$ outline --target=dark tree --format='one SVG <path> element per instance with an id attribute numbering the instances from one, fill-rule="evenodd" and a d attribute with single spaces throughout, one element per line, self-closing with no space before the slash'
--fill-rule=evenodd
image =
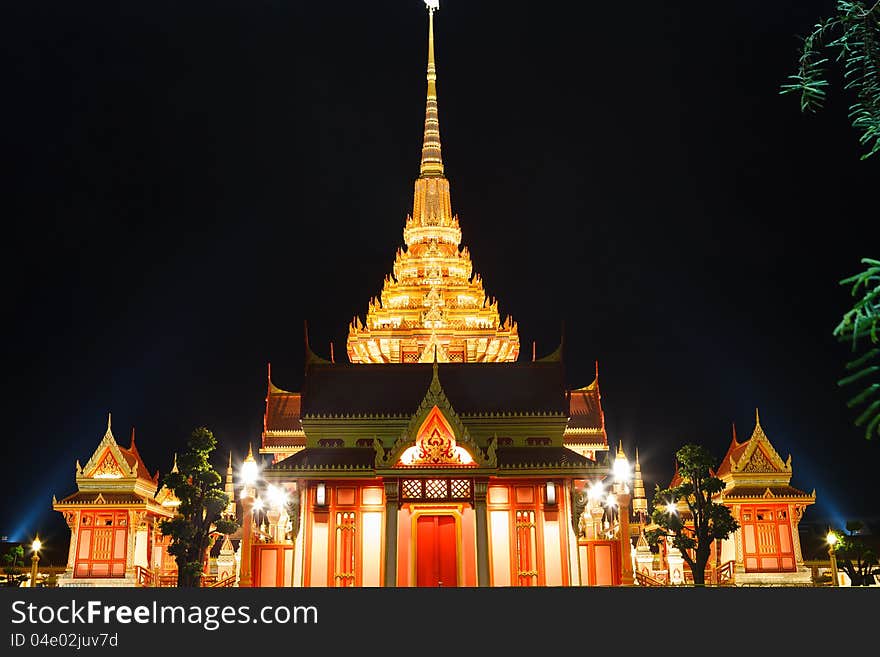
<path id="1" fill-rule="evenodd" d="M 852 285 L 852 296 L 859 298 L 850 310 L 846 312 L 833 334 L 843 342 L 850 342 L 855 356 L 845 367 L 851 374 L 840 380 L 839 385 L 859 384 L 861 390 L 846 403 L 850 408 L 864 404 L 864 410 L 855 421 L 856 426 L 865 426 L 865 439 L 871 439 L 873 432 L 880 436 L 880 261 L 864 258 L 861 262 L 867 267 L 864 271 L 841 281 L 841 285 Z"/>
<path id="2" fill-rule="evenodd" d="M 849 118 L 854 128 L 860 132 L 859 140 L 869 151 L 862 155 L 862 160 L 880 151 L 880 0 L 869 2 L 858 0 L 838 0 L 835 14 L 817 23 L 812 33 L 804 39 L 797 73 L 789 76 L 791 83 L 782 85 L 781 93 L 799 93 L 801 112 L 814 112 L 824 106 L 828 84 L 826 65 L 830 60 L 822 55 L 829 50 L 836 62 L 843 62 L 844 88 L 855 96 L 849 108 Z"/>
<path id="3" fill-rule="evenodd" d="M 211 543 L 211 533 L 232 534 L 238 526 L 236 521 L 220 518 L 229 501 L 222 488 L 220 475 L 211 465 L 208 459 L 218 444 L 211 431 L 204 427 L 193 430 L 187 444 L 187 450 L 177 458 L 178 471 L 167 474 L 163 479 L 163 484 L 173 491 L 180 502 L 178 513 L 174 518 L 161 522 L 162 535 L 170 535 L 173 539 L 167 551 L 175 557 L 178 568 L 178 587 L 200 587 L 206 552 Z"/>
<path id="4" fill-rule="evenodd" d="M 20 586 L 23 581 L 27 580 L 29 576 L 20 572 L 21 568 L 18 562 L 24 563 L 24 548 L 20 545 L 10 547 L 2 557 L 3 564 L 4 582 L 5 586 L 14 587 Z"/>
<path id="5" fill-rule="evenodd" d="M 864 526 L 861 521 L 847 521 L 845 527 L 847 532 L 833 531 L 838 540 L 833 549 L 837 559 L 838 566 L 846 572 L 850 579 L 853 586 L 866 586 L 874 583 L 874 575 L 879 561 L 876 552 L 865 543 L 863 536 L 859 535 Z"/>
<path id="6" fill-rule="evenodd" d="M 652 519 L 658 528 L 646 532 L 646 538 L 651 545 L 656 545 L 663 537 L 672 546 L 680 550 L 693 575 L 694 585 L 705 585 L 705 570 L 709 559 L 712 542 L 726 538 L 739 527 L 727 506 L 713 501 L 714 497 L 724 489 L 725 483 L 710 473 L 716 463 L 710 452 L 702 445 L 686 444 L 675 453 L 681 483 L 673 487 L 662 489 L 658 486 L 654 495 Z M 685 503 L 690 517 L 683 518 L 676 508 L 679 502 Z"/>

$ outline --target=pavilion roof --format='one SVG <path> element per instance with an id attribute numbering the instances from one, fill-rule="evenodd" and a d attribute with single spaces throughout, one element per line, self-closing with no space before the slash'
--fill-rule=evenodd
<path id="1" fill-rule="evenodd" d="M 300 417 L 409 417 L 417 410 L 432 379 L 432 363 L 402 364 L 318 364 L 311 365 L 307 370 L 301 395 Z M 438 363 L 440 382 L 451 404 L 460 416 L 499 415 L 568 415 L 569 407 L 564 380 L 564 370 L 561 362 L 536 361 L 505 363 Z M 267 428 L 296 422 L 291 415 L 282 415 L 282 409 L 292 412 L 294 401 L 290 398 L 283 407 L 280 399 L 271 401 L 267 410 Z"/>

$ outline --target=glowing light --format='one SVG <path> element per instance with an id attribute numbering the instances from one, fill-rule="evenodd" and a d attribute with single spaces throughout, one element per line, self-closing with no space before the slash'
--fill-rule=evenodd
<path id="1" fill-rule="evenodd" d="M 546 504 L 551 505 L 556 505 L 556 486 L 554 482 L 548 481 L 546 484 Z"/>
<path id="2" fill-rule="evenodd" d="M 439 0 L 425 0 L 426 7 L 432 10 L 438 10 L 439 8 Z"/>
<path id="3" fill-rule="evenodd" d="M 267 496 L 270 507 L 274 509 L 281 509 L 288 503 L 289 497 L 287 490 L 283 487 L 273 485 L 269 485 L 267 491 Z"/>
<path id="4" fill-rule="evenodd" d="M 316 490 L 316 503 L 318 506 L 322 506 L 326 505 L 326 485 L 322 482 L 318 484 Z"/>
<path id="5" fill-rule="evenodd" d="M 250 445 L 249 448 L 248 454 L 241 466 L 240 477 L 243 484 L 247 487 L 253 486 L 257 479 L 259 471 L 258 465 L 254 459 Z"/>
<path id="6" fill-rule="evenodd" d="M 592 483 L 588 490 L 588 498 L 593 501 L 599 500 L 603 497 L 604 493 L 604 485 L 599 481 Z"/>
<path id="7" fill-rule="evenodd" d="M 827 542 L 832 548 L 838 541 L 838 537 L 833 531 L 829 531 L 826 537 Z"/>
<path id="8" fill-rule="evenodd" d="M 616 483 L 628 483 L 632 477 L 629 463 L 625 456 L 619 453 L 613 464 L 613 471 Z"/>
<path id="9" fill-rule="evenodd" d="M 606 505 L 609 507 L 613 508 L 613 507 L 617 506 L 617 498 L 615 494 L 611 493 L 610 492 L 606 498 Z"/>
<path id="10" fill-rule="evenodd" d="M 672 515 L 676 515 L 677 513 L 677 507 L 675 504 L 670 502 L 666 504 L 665 509 L 668 514 Z"/>
<path id="11" fill-rule="evenodd" d="M 253 504 L 253 510 L 256 511 L 262 511 L 264 508 L 264 503 L 261 498 L 256 498 Z"/>
<path id="12" fill-rule="evenodd" d="M 115 479 L 122 478 L 122 473 L 100 473 L 93 476 L 94 479 Z"/>
<path id="13" fill-rule="evenodd" d="M 38 552 L 41 548 L 42 544 L 39 538 L 38 537 L 33 541 L 31 546 L 34 553 Z"/>

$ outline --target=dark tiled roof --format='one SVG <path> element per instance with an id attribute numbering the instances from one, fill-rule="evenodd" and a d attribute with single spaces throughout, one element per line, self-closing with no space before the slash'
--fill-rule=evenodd
<path id="1" fill-rule="evenodd" d="M 307 370 L 302 393 L 302 417 L 329 415 L 386 415 L 409 416 L 415 412 L 425 395 L 432 379 L 432 363 L 422 364 L 358 364 L 312 365 Z M 458 415 L 471 415 L 497 413 L 547 413 L 567 415 L 569 411 L 564 382 L 564 371 L 561 362 L 516 362 L 512 363 L 442 363 L 438 365 L 439 382 Z"/>
<path id="2" fill-rule="evenodd" d="M 719 477 L 729 473 L 732 468 L 733 461 L 738 461 L 747 448 L 749 444 L 748 440 L 742 443 L 738 442 L 734 439 L 731 443 L 725 456 L 722 460 L 715 475 Z"/>
<path id="3" fill-rule="evenodd" d="M 302 430 L 301 420 L 300 422 L 301 394 L 282 391 L 276 389 L 269 392 L 267 403 L 265 425 L 266 431 L 295 431 Z"/>
<path id="4" fill-rule="evenodd" d="M 128 449 L 118 445 L 119 451 L 125 459 L 129 467 L 133 467 L 137 462 L 137 474 L 138 478 L 155 483 L 158 481 L 149 471 L 138 451 L 136 446 L 133 443 Z"/>
<path id="5" fill-rule="evenodd" d="M 598 387 L 595 383 L 588 387 L 571 391 L 569 409 L 570 418 L 567 429 L 587 429 L 604 430 L 604 423 Z"/>
<path id="6" fill-rule="evenodd" d="M 732 499 L 763 498 L 768 489 L 773 497 L 793 497 L 812 498 L 811 494 L 806 493 L 790 485 L 779 486 L 753 485 L 737 485 L 730 488 L 725 489 L 723 493 L 724 499 Z"/>
<path id="7" fill-rule="evenodd" d="M 308 469 L 372 469 L 375 462 L 375 452 L 373 448 L 322 448 L 315 447 L 304 449 L 268 467 L 267 471 L 278 471 Z M 370 367 L 368 364 L 360 367 Z"/>
<path id="8" fill-rule="evenodd" d="M 558 466 L 579 467 L 594 467 L 595 465 L 592 461 L 565 447 L 545 447 L 506 447 L 498 448 L 496 453 L 499 468 L 512 468 Z"/>

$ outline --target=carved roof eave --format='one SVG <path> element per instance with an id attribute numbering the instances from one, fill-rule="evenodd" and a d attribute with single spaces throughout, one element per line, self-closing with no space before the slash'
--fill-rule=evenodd
<path id="1" fill-rule="evenodd" d="M 579 477 L 582 476 L 593 476 L 598 474 L 607 475 L 607 469 L 598 465 L 592 466 L 581 466 L 565 464 L 543 463 L 535 464 L 523 464 L 500 466 L 497 471 L 498 477 L 509 476 L 527 476 L 531 475 L 538 476 L 562 476 L 567 475 Z"/>
<path id="2" fill-rule="evenodd" d="M 335 420 L 380 420 L 384 419 L 395 420 L 412 419 L 412 415 L 405 413 L 384 413 L 378 414 L 370 413 L 356 414 L 310 414 L 301 416 L 301 420 L 310 421 Z M 528 417 L 539 418 L 546 418 L 567 419 L 568 415 L 549 411 L 529 411 L 527 412 L 494 412 L 457 414 L 457 417 L 464 419 L 479 418 L 524 418 Z M 422 407 L 420 404 L 417 414 L 421 411 Z M 595 431 L 602 431 L 601 428 Z M 573 430 L 567 429 L 567 432 Z"/>
<path id="3" fill-rule="evenodd" d="M 369 479 L 377 477 L 375 468 L 346 465 L 327 465 L 301 466 L 286 468 L 275 463 L 271 469 L 264 470 L 262 477 L 268 481 L 284 481 L 290 479 L 313 479 L 317 478 L 328 479 Z"/>
<path id="4" fill-rule="evenodd" d="M 567 435 L 597 435 L 605 437 L 605 431 L 603 427 L 582 427 L 578 428 L 570 427 L 566 427 L 564 434 Z"/>
<path id="5" fill-rule="evenodd" d="M 432 381 L 419 407 L 390 450 L 383 454 L 379 445 L 375 442 L 376 455 L 375 464 L 377 470 L 386 469 L 398 462 L 404 450 L 415 443 L 417 431 L 434 407 L 438 408 L 452 428 L 456 444 L 463 447 L 471 454 L 477 467 L 492 468 L 497 466 L 496 448 L 498 440 L 491 438 L 485 451 L 472 439 L 460 416 L 456 413 L 443 390 L 439 380 L 437 363 L 434 362 Z"/>
<path id="6" fill-rule="evenodd" d="M 772 499 L 778 502 L 783 502 L 802 503 L 808 501 L 812 504 L 816 499 L 816 494 L 815 489 L 810 493 L 803 493 L 800 495 L 775 495 L 769 487 L 762 489 L 756 487 L 756 495 L 740 495 L 731 496 L 721 493 L 722 500 L 728 503 L 734 503 L 740 501 L 750 501 L 766 499 Z"/>
<path id="7" fill-rule="evenodd" d="M 52 509 L 57 511 L 68 510 L 82 510 L 99 508 L 104 509 L 126 509 L 130 510 L 134 509 L 145 510 L 158 514 L 170 517 L 174 516 L 174 511 L 168 508 L 163 506 L 154 500 L 141 497 L 138 502 L 120 502 L 94 501 L 88 502 L 68 499 L 74 495 L 60 500 L 53 499 Z"/>

